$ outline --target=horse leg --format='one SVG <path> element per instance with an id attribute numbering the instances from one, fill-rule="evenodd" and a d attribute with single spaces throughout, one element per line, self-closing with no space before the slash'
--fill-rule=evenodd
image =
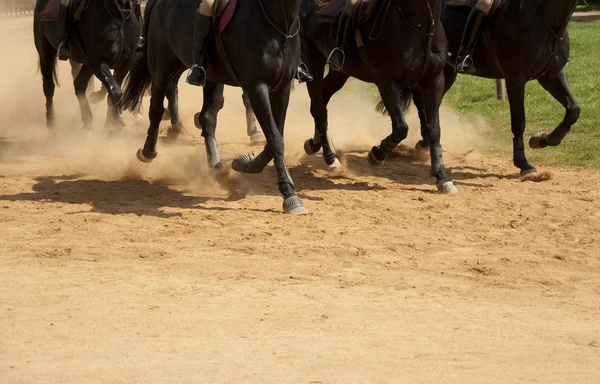
<path id="1" fill-rule="evenodd" d="M 107 117 L 105 127 L 114 127 L 120 129 L 126 125 L 123 119 L 122 111 L 120 105 L 119 107 L 120 95 L 118 100 L 114 101 L 112 96 L 107 101 L 108 106 Z M 130 70 L 134 60 L 130 60 L 115 69 L 113 79 L 118 87 L 119 93 L 121 92 L 121 86 L 124 79 L 127 74 Z"/>
<path id="2" fill-rule="evenodd" d="M 506 88 L 509 101 L 511 116 L 511 127 L 513 135 L 513 164 L 521 170 L 521 176 L 532 174 L 537 172 L 535 168 L 529 164 L 525 156 L 523 136 L 526 124 L 526 120 L 524 102 L 524 93 L 526 80 L 522 75 L 515 77 L 506 77 Z"/>
<path id="3" fill-rule="evenodd" d="M 55 116 L 53 104 L 53 98 L 55 90 L 55 84 L 54 79 L 55 75 L 56 55 L 56 51 L 44 36 L 41 46 L 38 50 L 40 58 L 40 70 L 42 75 L 43 85 L 43 92 L 46 99 L 46 124 L 47 128 L 54 128 L 55 124 Z"/>
<path id="4" fill-rule="evenodd" d="M 246 89 L 254 111 L 267 139 L 267 143 L 263 152 L 257 156 L 248 153 L 238 156 L 232 163 L 232 168 L 240 172 L 253 173 L 254 170 L 264 168 L 274 157 L 279 189 L 284 198 L 283 207 L 284 213 L 299 214 L 307 214 L 302 201 L 294 192 L 294 185 L 285 162 L 284 155 L 283 125 L 288 107 L 291 87 L 291 83 L 283 89 L 270 94 L 268 88 L 265 84 L 259 84 Z"/>
<path id="5" fill-rule="evenodd" d="M 304 148 L 306 153 L 310 155 L 316 153 L 319 149 L 323 148 L 323 157 L 331 172 L 338 172 L 342 169 L 331 137 L 328 130 L 328 116 L 327 105 L 333 95 L 343 87 L 350 76 L 338 71 L 330 71 L 327 76 L 323 80 L 323 66 L 315 66 L 316 70 L 314 74 L 314 81 L 307 83 L 307 87 L 311 101 L 311 106 L 310 110 L 315 123 L 315 132 L 314 137 L 305 141 Z"/>
<path id="6" fill-rule="evenodd" d="M 170 117 L 171 122 L 171 126 L 169 130 L 169 135 L 177 135 L 183 132 L 183 125 L 180 118 L 178 107 L 178 81 L 181 73 L 174 77 L 169 84 L 166 95 L 168 102 L 168 109 Z"/>
<path id="7" fill-rule="evenodd" d="M 577 122 L 580 114 L 580 108 L 572 93 L 567 77 L 563 70 L 556 74 L 546 74 L 537 81 L 558 101 L 566 108 L 566 114 L 562 122 L 549 134 L 544 133 L 538 136 L 534 136 L 530 138 L 529 143 L 530 147 L 535 149 L 540 148 L 544 148 L 547 146 L 558 146 L 568 133 L 573 125 Z"/>
<path id="8" fill-rule="evenodd" d="M 393 78 L 381 78 L 376 83 L 378 88 L 383 102 L 390 116 L 392 123 L 392 133 L 381 141 L 380 145 L 372 148 L 368 155 L 368 161 L 371 166 L 381 166 L 387 157 L 399 144 L 403 140 L 408 136 L 408 126 L 404 118 L 404 114 L 402 106 L 402 100 L 408 95 L 405 90 L 399 87 Z"/>
<path id="9" fill-rule="evenodd" d="M 92 78 L 93 74 L 88 66 L 83 65 L 80 70 L 74 81 L 75 94 L 76 94 L 79 104 L 81 112 L 81 117 L 84 124 L 83 129 L 88 130 L 92 130 L 92 123 L 93 117 L 89 102 L 86 93 L 87 88 L 89 84 L 89 80 Z"/>
<path id="10" fill-rule="evenodd" d="M 194 118 L 195 126 L 202 130 L 202 137 L 204 137 L 208 164 L 211 169 L 220 172 L 223 168 L 222 161 L 218 150 L 218 146 L 215 135 L 216 131 L 217 119 L 218 112 L 223 108 L 224 102 L 223 93 L 224 89 L 224 85 L 211 81 L 207 79 L 203 91 L 203 104 L 201 112 L 197 113 Z"/>
<path id="11" fill-rule="evenodd" d="M 417 152 L 422 152 L 425 150 L 429 149 L 431 140 L 429 134 L 428 123 L 424 111 L 423 90 L 419 87 L 415 87 L 413 91 L 413 101 L 417 109 L 420 122 L 421 135 L 422 139 L 417 143 L 415 148 Z M 453 67 L 445 64 L 444 71 L 444 77 L 445 81 L 444 88 L 444 95 L 451 89 L 457 78 L 457 74 Z"/>
<path id="12" fill-rule="evenodd" d="M 439 110 L 444 93 L 444 76 L 441 72 L 433 81 L 419 86 L 421 89 L 423 97 L 423 108 L 427 124 L 428 135 L 430 140 L 430 152 L 432 176 L 436 177 L 436 184 L 439 192 L 447 194 L 458 193 L 444 166 L 441 143 L 440 144 L 441 135 L 441 131 L 439 119 Z"/>
<path id="13" fill-rule="evenodd" d="M 138 160 L 148 163 L 155 159 L 157 156 L 156 146 L 159 132 L 159 126 L 161 122 L 164 111 L 164 101 L 169 83 L 170 79 L 171 78 L 167 77 L 152 83 L 151 90 L 151 96 L 149 112 L 150 125 L 147 133 L 147 137 L 143 148 L 138 150 L 137 155 Z"/>
<path id="14" fill-rule="evenodd" d="M 242 97 L 243 103 L 245 107 L 246 111 L 247 135 L 249 136 L 251 145 L 263 145 L 266 143 L 266 139 L 264 135 L 258 128 L 256 125 L 256 118 L 254 113 L 249 99 L 247 94 L 243 91 Z"/>

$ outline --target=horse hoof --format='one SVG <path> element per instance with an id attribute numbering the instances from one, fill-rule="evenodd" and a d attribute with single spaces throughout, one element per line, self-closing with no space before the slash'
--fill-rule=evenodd
<path id="1" fill-rule="evenodd" d="M 254 160 L 256 156 L 252 153 L 246 153 L 241 155 L 240 155 L 233 160 L 232 163 L 232 169 L 238 172 L 245 173 L 251 173 L 249 170 L 249 164 L 250 164 L 252 160 Z"/>
<path id="2" fill-rule="evenodd" d="M 458 192 L 454 185 L 452 181 L 448 181 L 446 182 L 439 183 L 437 184 L 438 192 L 439 192 L 443 194 L 454 194 L 458 193 Z"/>
<path id="3" fill-rule="evenodd" d="M 255 133 L 250 136 L 250 145 L 255 146 L 263 145 L 266 143 L 266 139 L 263 133 L 259 132 Z"/>
<path id="4" fill-rule="evenodd" d="M 328 165 L 328 173 L 336 176 L 340 174 L 342 170 L 342 166 L 340 162 L 336 157 L 331 165 Z"/>
<path id="5" fill-rule="evenodd" d="M 156 158 L 157 154 L 158 153 L 154 153 L 153 156 L 146 157 L 143 153 L 143 149 L 139 149 L 136 154 L 138 160 L 145 163 L 150 163 Z"/>
<path id="6" fill-rule="evenodd" d="M 373 147 L 369 152 L 368 157 L 368 161 L 370 166 L 375 167 L 379 167 L 383 165 L 385 161 L 386 160 L 380 160 L 375 157 L 374 151 L 376 148 L 377 147 Z"/>
<path id="7" fill-rule="evenodd" d="M 539 149 L 544 148 L 547 146 L 546 141 L 545 141 L 548 135 L 546 133 L 542 133 L 542 134 L 536 136 L 532 136 L 529 140 L 529 144 L 530 148 L 535 149 Z"/>
<path id="8" fill-rule="evenodd" d="M 304 146 L 305 153 L 308 155 L 313 155 L 317 153 L 321 148 L 321 144 L 316 144 L 312 138 L 305 141 Z"/>
<path id="9" fill-rule="evenodd" d="M 200 117 L 201 113 L 199 112 L 197 112 L 194 116 L 194 124 L 197 129 L 202 129 L 202 127 L 200 123 Z"/>
<path id="10" fill-rule="evenodd" d="M 303 215 L 308 214 L 308 212 L 304 206 L 303 202 L 298 196 L 294 195 L 289 197 L 284 200 L 283 205 L 283 209 L 285 214 Z"/>

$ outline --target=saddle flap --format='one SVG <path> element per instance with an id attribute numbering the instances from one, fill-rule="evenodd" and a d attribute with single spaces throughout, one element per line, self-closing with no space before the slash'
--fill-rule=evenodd
<path id="1" fill-rule="evenodd" d="M 237 7 L 238 0 L 216 0 L 215 9 L 215 15 L 213 21 L 218 28 L 219 32 L 223 32 L 231 20 Z"/>

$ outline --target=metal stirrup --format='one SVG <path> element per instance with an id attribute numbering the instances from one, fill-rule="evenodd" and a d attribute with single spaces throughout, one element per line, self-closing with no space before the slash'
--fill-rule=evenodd
<path id="1" fill-rule="evenodd" d="M 327 63 L 332 64 L 331 59 L 332 55 L 333 57 L 334 52 L 338 51 L 341 52 L 342 58 L 342 62 L 340 66 L 337 68 L 342 68 L 345 62 L 345 54 L 343 50 L 337 47 L 335 47 L 331 52 L 328 57 L 327 59 Z"/>

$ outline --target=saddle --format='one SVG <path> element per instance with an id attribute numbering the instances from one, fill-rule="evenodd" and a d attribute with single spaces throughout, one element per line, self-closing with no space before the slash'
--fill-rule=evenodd
<path id="1" fill-rule="evenodd" d="M 213 26 L 218 29 L 219 32 L 223 32 L 231 20 L 234 14 L 237 7 L 238 0 L 215 0 L 215 11 L 213 17 Z"/>
<path id="2" fill-rule="evenodd" d="M 316 13 L 319 17 L 319 22 L 328 24 L 333 23 L 342 9 L 346 9 L 347 14 L 353 18 L 355 28 L 371 20 L 379 6 L 384 0 L 355 0 L 352 4 L 348 4 L 348 0 L 331 0 L 327 2 L 318 0 L 314 3 L 320 8 Z"/>
<path id="3" fill-rule="evenodd" d="M 49 0 L 44 9 L 41 13 L 40 21 L 44 23 L 58 23 L 58 16 L 61 0 Z M 81 20 L 87 1 L 83 0 L 69 0 L 68 11 L 72 16 L 73 21 L 77 21 Z"/>

